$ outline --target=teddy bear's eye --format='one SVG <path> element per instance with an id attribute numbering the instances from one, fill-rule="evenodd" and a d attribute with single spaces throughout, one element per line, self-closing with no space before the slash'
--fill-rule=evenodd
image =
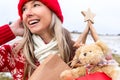
<path id="1" fill-rule="evenodd" d="M 93 51 L 88 51 L 91 52 Z"/>
<path id="2" fill-rule="evenodd" d="M 85 56 L 88 54 L 86 53 L 82 54 Z"/>

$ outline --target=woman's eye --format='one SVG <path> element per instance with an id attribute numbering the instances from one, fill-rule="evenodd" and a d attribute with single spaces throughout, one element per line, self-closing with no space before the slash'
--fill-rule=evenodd
<path id="1" fill-rule="evenodd" d="M 27 8 L 22 8 L 22 12 L 24 12 L 26 9 Z"/>
<path id="2" fill-rule="evenodd" d="M 34 7 L 40 6 L 40 4 L 34 4 Z"/>

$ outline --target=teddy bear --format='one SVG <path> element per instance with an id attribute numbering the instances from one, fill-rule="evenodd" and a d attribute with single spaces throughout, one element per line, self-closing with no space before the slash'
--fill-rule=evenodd
<path id="1" fill-rule="evenodd" d="M 89 44 L 84 45 L 78 48 L 76 51 L 75 55 L 71 64 L 71 66 L 72 66 L 74 67 L 69 70 L 66 70 L 61 73 L 60 78 L 62 80 L 74 80 L 79 77 L 84 76 L 86 73 L 86 69 L 87 69 L 89 73 L 102 72 L 103 72 L 108 76 L 112 79 L 110 80 L 120 80 L 120 69 L 116 61 L 112 60 L 106 60 L 105 57 L 106 53 L 107 55 L 108 50 L 109 50 L 107 45 L 103 42 L 101 40 L 97 40 L 96 42 Z"/>
<path id="2" fill-rule="evenodd" d="M 86 74 L 90 75 L 89 74 L 93 73 L 93 74 L 98 72 L 102 72 L 106 74 L 109 78 L 110 79 L 107 79 L 107 80 L 116 80 L 120 80 L 120 69 L 119 64 L 113 59 L 109 59 L 109 61 L 106 57 L 109 53 L 109 49 L 107 45 L 102 41 L 101 41 L 96 32 L 92 24 L 94 24 L 94 20 L 93 19 L 95 16 L 95 14 L 90 11 L 92 10 L 88 9 L 88 11 L 83 11 L 81 12 L 85 18 L 85 22 L 87 22 L 87 24 L 86 28 L 75 43 L 74 46 L 77 46 L 78 48 L 75 53 L 75 55 L 71 63 L 71 69 L 63 71 L 60 75 L 60 80 L 77 80 L 77 78 L 81 78 L 81 77 L 86 75 Z M 90 44 L 86 44 L 86 42 L 87 36 L 90 31 L 91 33 L 91 35 L 94 41 L 94 42 Z M 85 45 L 81 45 L 80 47 L 79 43 L 83 43 Z M 100 79 L 102 80 L 106 80 L 105 79 Z M 89 79 L 92 80 L 94 79 Z"/>

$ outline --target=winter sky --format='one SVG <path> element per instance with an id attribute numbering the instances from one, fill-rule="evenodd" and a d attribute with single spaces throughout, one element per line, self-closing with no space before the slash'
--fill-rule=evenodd
<path id="1" fill-rule="evenodd" d="M 87 11 L 88 8 L 90 8 L 92 12 L 96 14 L 95 18 L 94 19 L 95 22 L 93 26 L 94 26 L 97 32 L 101 34 L 120 34 L 120 0 L 59 0 L 61 8 L 63 13 L 64 19 L 63 26 L 67 28 L 70 31 L 78 31 L 82 32 L 86 26 L 86 23 L 84 22 L 84 18 L 82 14 L 81 15 L 81 11 Z M 2 25 L 6 23 L 9 23 L 9 21 L 13 21 L 17 19 L 18 18 L 19 18 L 17 11 L 17 4 L 19 0 L 0 0 L 0 16 L 1 22 L 0 20 L 0 25 Z"/>

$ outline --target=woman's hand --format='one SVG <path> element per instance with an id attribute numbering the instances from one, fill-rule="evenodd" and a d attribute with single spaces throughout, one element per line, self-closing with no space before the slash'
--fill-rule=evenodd
<path id="1" fill-rule="evenodd" d="M 19 19 L 14 22 L 12 22 L 12 25 L 11 23 L 10 27 L 15 36 L 23 36 L 24 32 L 24 27 L 23 29 L 22 21 Z"/>
<path id="2" fill-rule="evenodd" d="M 77 41 L 76 41 L 73 46 L 73 47 L 78 48 L 84 45 L 86 45 L 81 42 Z"/>

